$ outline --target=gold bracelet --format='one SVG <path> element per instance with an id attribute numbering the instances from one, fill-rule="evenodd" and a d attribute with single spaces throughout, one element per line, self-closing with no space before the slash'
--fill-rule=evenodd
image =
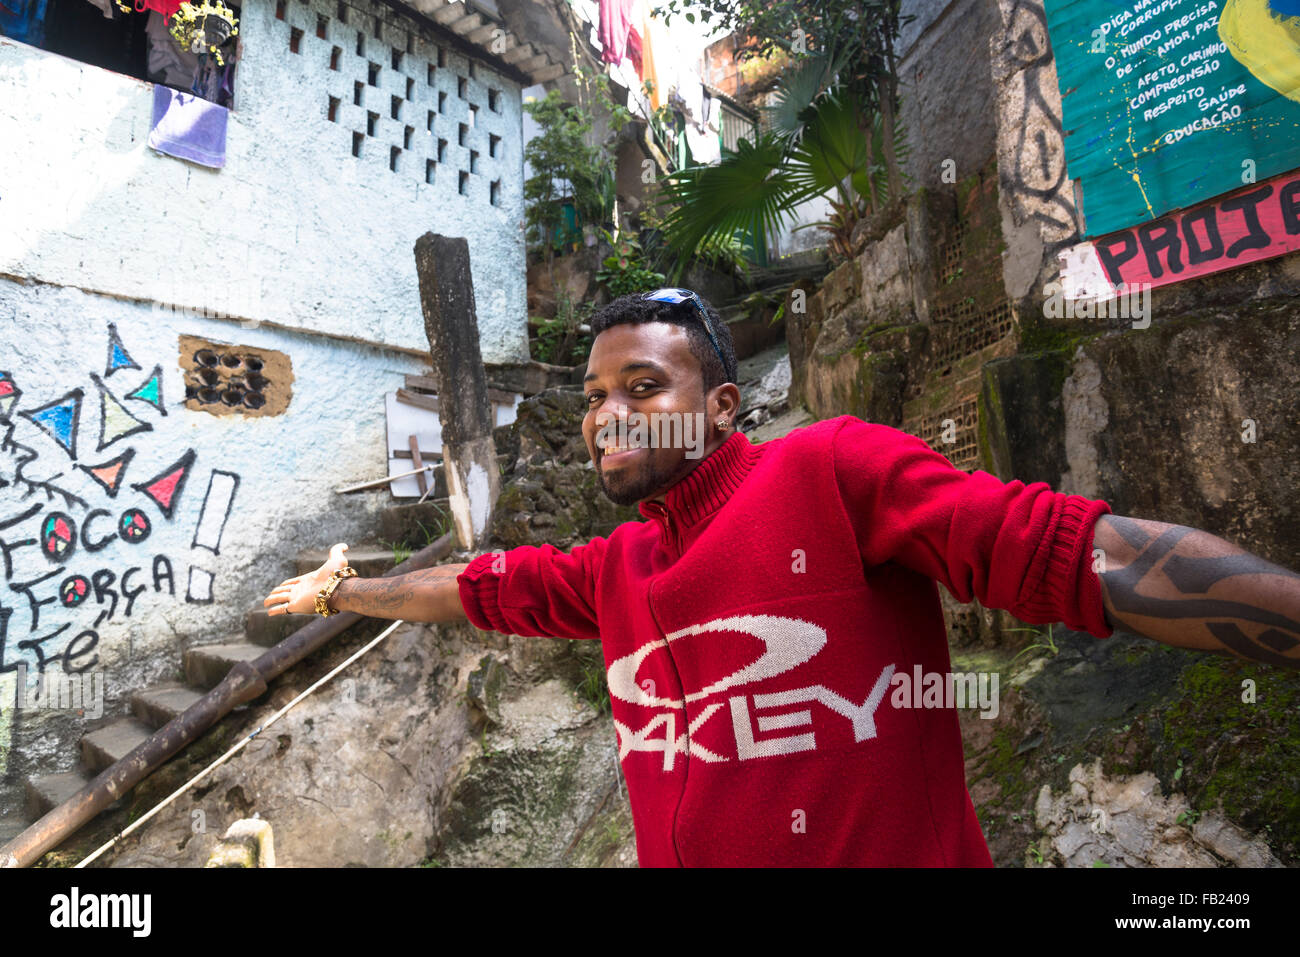
<path id="1" fill-rule="evenodd" d="M 339 612 L 330 608 L 328 603 L 339 584 L 343 579 L 357 577 L 357 572 L 350 566 L 346 565 L 333 572 L 325 585 L 315 598 L 315 611 L 324 617 L 328 617 Z"/>

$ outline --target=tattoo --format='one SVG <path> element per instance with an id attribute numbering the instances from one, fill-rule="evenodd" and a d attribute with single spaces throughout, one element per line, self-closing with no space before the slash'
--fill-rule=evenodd
<path id="1" fill-rule="evenodd" d="M 431 586 L 450 581 L 455 588 L 455 578 L 465 567 L 451 565 L 426 568 L 400 575 L 387 577 L 346 579 L 340 586 L 343 596 L 353 611 L 366 616 L 383 618 L 415 616 L 418 612 L 412 605 L 422 599 L 427 603 Z"/>
<path id="2" fill-rule="evenodd" d="M 1138 554 L 1127 566 L 1099 574 L 1116 621 L 1133 630 L 1138 630 L 1121 616 L 1132 615 L 1155 619 L 1190 619 L 1228 649 L 1250 659 L 1289 668 L 1300 668 L 1300 659 L 1293 655 L 1300 643 L 1300 622 L 1274 607 L 1267 607 L 1244 600 L 1202 597 L 1218 584 L 1232 577 L 1266 575 L 1287 579 L 1294 589 L 1300 575 L 1244 552 L 1212 556 L 1192 556 L 1174 553 L 1177 544 L 1196 530 L 1187 527 L 1162 525 L 1158 534 L 1131 518 L 1105 515 L 1105 523 Z M 1253 638 L 1244 631 L 1242 624 L 1264 625 L 1265 629 Z M 1255 594 L 1243 587 L 1242 598 Z"/>
<path id="3" fill-rule="evenodd" d="M 349 603 L 355 606 L 358 613 L 375 617 L 385 617 L 379 613 L 391 611 L 414 599 L 415 592 L 408 583 L 375 578 L 352 581 L 347 590 L 347 596 Z"/>

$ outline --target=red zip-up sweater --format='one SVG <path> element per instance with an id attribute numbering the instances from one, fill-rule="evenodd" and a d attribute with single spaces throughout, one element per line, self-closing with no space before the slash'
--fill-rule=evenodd
<path id="1" fill-rule="evenodd" d="M 986 472 L 962 473 L 919 438 L 844 415 L 757 446 L 735 433 L 656 503 L 640 505 L 647 522 L 629 522 L 564 554 L 550 545 L 476 557 L 458 579 L 463 608 L 476 627 L 508 633 L 601 640 L 641 866 L 794 865 L 992 865 L 966 786 L 956 709 L 903 707 L 902 677 L 950 672 L 948 648 L 936 581 L 958 600 L 1006 610 L 1028 623 L 1059 622 L 1102 638 L 1110 635 L 1092 562 L 1093 524 L 1109 507 L 1106 502 L 1055 492 L 1045 483 L 1002 482 Z"/>

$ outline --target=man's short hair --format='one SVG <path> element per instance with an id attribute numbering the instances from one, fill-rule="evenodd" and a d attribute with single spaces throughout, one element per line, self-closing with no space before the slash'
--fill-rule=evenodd
<path id="1" fill-rule="evenodd" d="M 687 331 L 689 348 L 701 367 L 705 392 L 724 383 L 735 383 L 737 378 L 737 361 L 731 331 L 713 307 L 701 297 L 701 301 L 712 323 L 723 360 L 720 361 L 698 312 L 692 302 L 672 303 L 643 299 L 644 291 L 620 296 L 594 313 L 590 320 L 592 337 L 616 325 L 662 322 L 684 327 Z"/>

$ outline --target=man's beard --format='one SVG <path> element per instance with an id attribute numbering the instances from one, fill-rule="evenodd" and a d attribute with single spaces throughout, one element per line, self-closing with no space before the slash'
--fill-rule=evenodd
<path id="1" fill-rule="evenodd" d="M 645 468 L 628 475 L 628 470 L 620 470 L 612 483 L 607 480 L 602 469 L 598 465 L 596 470 L 602 493 L 615 504 L 624 506 L 636 504 L 669 485 L 674 484 L 675 474 L 659 465 L 651 464 Z"/>

